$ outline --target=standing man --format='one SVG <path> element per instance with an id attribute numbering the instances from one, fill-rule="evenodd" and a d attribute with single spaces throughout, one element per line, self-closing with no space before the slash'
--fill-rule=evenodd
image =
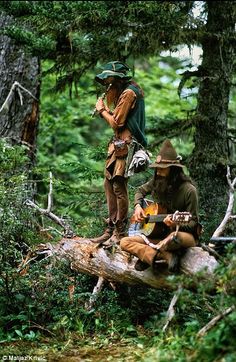
<path id="1" fill-rule="evenodd" d="M 164 231 L 161 239 L 150 239 L 143 234 L 122 238 L 120 243 L 121 249 L 134 255 L 139 258 L 135 265 L 135 269 L 140 271 L 144 270 L 150 266 L 155 267 L 155 263 L 159 260 L 165 260 L 168 264 L 169 271 L 176 271 L 178 267 L 178 259 L 177 250 L 194 246 L 197 244 L 199 224 L 198 221 L 198 198 L 196 188 L 190 178 L 183 171 L 183 166 L 180 162 L 181 157 L 179 157 L 170 141 L 167 140 L 163 143 L 155 162 L 149 166 L 155 169 L 154 177 L 149 181 L 140 187 L 135 195 L 135 205 L 134 220 L 139 223 L 143 221 L 146 216 L 143 207 L 146 195 L 151 194 L 154 202 L 158 203 L 162 209 L 165 209 L 167 216 L 164 218 L 162 228 Z M 188 212 L 193 216 L 188 224 L 180 226 L 179 230 L 176 234 L 176 223 L 172 220 L 171 215 L 177 210 L 181 212 Z"/>
<path id="2" fill-rule="evenodd" d="M 99 114 L 114 131 L 114 137 L 109 141 L 107 157 L 105 164 L 105 175 L 104 186 L 108 209 L 108 224 L 103 234 L 99 237 L 91 240 L 98 243 L 102 243 L 109 240 L 108 244 L 119 243 L 121 237 L 125 236 L 128 217 L 128 212 L 129 204 L 127 183 L 128 179 L 125 173 L 129 147 L 134 141 L 145 147 L 147 144 L 146 138 L 144 133 L 145 129 L 145 112 L 144 95 L 142 90 L 131 78 L 127 73 L 129 70 L 128 66 L 119 61 L 111 61 L 105 65 L 102 72 L 95 77 L 95 80 L 105 86 L 107 90 L 106 97 L 106 105 L 101 97 L 96 104 L 96 109 Z"/>

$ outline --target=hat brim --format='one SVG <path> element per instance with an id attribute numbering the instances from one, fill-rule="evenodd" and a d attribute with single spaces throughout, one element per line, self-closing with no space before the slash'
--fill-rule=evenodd
<path id="1" fill-rule="evenodd" d="M 179 167 L 183 168 L 184 166 L 184 165 L 177 163 L 153 163 L 149 165 L 149 168 L 165 168 L 173 166 L 178 167 Z"/>
<path id="2" fill-rule="evenodd" d="M 107 72 L 103 72 L 95 76 L 95 80 L 100 83 L 103 84 L 104 84 L 104 80 L 108 78 L 109 77 L 113 77 L 122 79 L 126 79 L 128 80 L 132 78 L 131 76 L 128 76 L 123 73 L 113 72 L 105 71 Z"/>

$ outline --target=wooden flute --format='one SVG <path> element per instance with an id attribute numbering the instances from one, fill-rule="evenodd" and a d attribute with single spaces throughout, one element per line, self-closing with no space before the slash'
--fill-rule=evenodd
<path id="1" fill-rule="evenodd" d="M 108 92 L 112 85 L 112 83 L 110 83 L 107 88 L 105 92 L 102 94 L 101 99 L 104 100 Z M 97 110 L 95 106 L 93 113 L 92 114 L 93 118 L 97 113 Z"/>

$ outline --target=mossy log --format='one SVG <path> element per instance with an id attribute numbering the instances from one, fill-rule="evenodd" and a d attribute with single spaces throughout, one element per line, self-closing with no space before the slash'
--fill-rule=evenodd
<path id="1" fill-rule="evenodd" d="M 172 289 L 171 284 L 168 278 L 169 274 L 166 264 L 160 264 L 154 271 L 151 267 L 142 272 L 134 270 L 134 265 L 137 260 L 137 258 L 121 250 L 118 245 L 115 249 L 105 249 L 100 245 L 92 243 L 90 240 L 78 237 L 64 238 L 56 244 L 48 244 L 42 245 L 43 253 L 48 253 L 53 255 L 60 259 L 66 259 L 70 261 L 72 269 L 79 272 L 99 277 L 111 282 L 126 283 L 131 285 L 142 284 L 158 289 L 165 288 Z M 213 277 L 214 271 L 218 264 L 217 260 L 206 251 L 199 247 L 192 247 L 187 249 L 181 258 L 180 265 L 180 272 L 191 275 L 201 272 L 203 278 Z"/>

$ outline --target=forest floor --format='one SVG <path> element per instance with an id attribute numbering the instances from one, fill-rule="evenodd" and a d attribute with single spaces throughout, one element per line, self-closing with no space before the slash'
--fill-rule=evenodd
<path id="1" fill-rule="evenodd" d="M 25 342 L 21 341 L 15 342 L 3 343 L 0 348 L 0 361 L 23 361 L 46 362 L 108 362 L 112 361 L 121 362 L 132 362 L 141 361 L 142 355 L 145 353 L 144 346 L 140 343 L 134 341 L 122 340 L 110 342 L 105 339 L 102 343 L 98 343 L 98 341 L 89 340 L 86 344 L 85 340 L 81 345 L 77 343 L 75 345 L 70 339 L 65 343 L 48 341 L 48 343 L 42 342 Z"/>

